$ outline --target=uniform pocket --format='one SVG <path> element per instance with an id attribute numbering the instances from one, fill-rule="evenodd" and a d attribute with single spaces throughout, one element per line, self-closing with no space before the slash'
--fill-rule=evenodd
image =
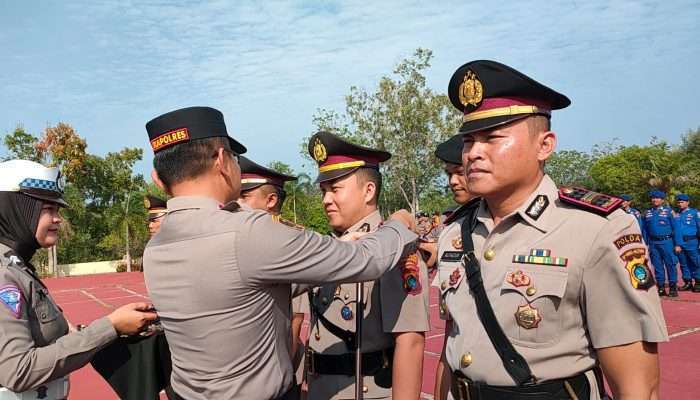
<path id="1" fill-rule="evenodd" d="M 563 313 L 559 309 L 566 290 L 568 272 L 566 268 L 541 266 L 535 267 L 526 267 L 512 267 L 508 269 L 501 286 L 500 298 L 494 308 L 505 332 L 514 342 L 522 346 L 533 347 L 546 346 L 558 340 L 562 325 Z"/>
<path id="2" fill-rule="evenodd" d="M 40 289 L 37 293 L 37 300 L 35 306 L 35 310 L 38 320 L 43 324 L 51 322 L 55 320 L 58 315 L 58 311 L 56 307 L 52 302 L 48 296 L 44 289 Z"/>

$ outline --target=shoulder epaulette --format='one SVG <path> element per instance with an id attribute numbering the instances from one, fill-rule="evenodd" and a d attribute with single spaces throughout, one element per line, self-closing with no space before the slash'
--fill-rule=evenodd
<path id="1" fill-rule="evenodd" d="M 445 220 L 444 225 L 447 225 L 463 217 L 471 210 L 478 207 L 482 198 L 477 197 L 462 205 L 455 209 L 453 213 Z"/>
<path id="2" fill-rule="evenodd" d="M 581 209 L 588 211 L 604 216 L 608 215 L 621 206 L 622 202 L 620 198 L 593 191 L 579 187 L 564 187 L 559 189 L 559 198 L 561 201 Z"/>
<path id="3" fill-rule="evenodd" d="M 222 208 L 221 206 L 221 210 L 232 212 L 236 212 L 240 210 L 241 209 L 240 204 L 236 201 L 235 200 L 225 204 Z"/>
<path id="4" fill-rule="evenodd" d="M 303 226 L 295 223 L 291 221 L 285 219 L 278 215 L 272 215 L 272 217 L 273 221 L 278 222 L 285 225 L 293 228 L 299 230 L 303 230 L 306 228 Z"/>

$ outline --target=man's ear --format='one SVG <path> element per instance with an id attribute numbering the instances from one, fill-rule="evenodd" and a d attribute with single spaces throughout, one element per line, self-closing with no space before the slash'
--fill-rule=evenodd
<path id="1" fill-rule="evenodd" d="M 367 181 L 364 186 L 364 200 L 366 204 L 376 204 L 375 196 L 376 194 L 377 187 L 375 183 L 371 181 Z"/>
<path id="2" fill-rule="evenodd" d="M 156 170 L 152 169 L 151 173 L 151 177 L 153 181 L 158 187 L 169 195 L 172 196 L 172 194 L 169 189 L 162 181 L 159 176 Z"/>
<path id="3" fill-rule="evenodd" d="M 228 165 L 226 162 L 226 158 L 227 156 L 225 151 L 222 147 L 217 150 L 216 158 L 215 156 L 213 167 L 218 171 L 223 171 L 228 172 L 227 167 L 228 169 Z"/>
<path id="4" fill-rule="evenodd" d="M 537 155 L 538 161 L 546 161 L 554 152 L 556 148 L 557 138 L 555 132 L 551 131 L 540 133 L 539 138 L 539 147 Z"/>
<path id="5" fill-rule="evenodd" d="M 277 207 L 279 201 L 279 197 L 277 193 L 276 192 L 272 192 L 267 194 L 266 207 L 268 211 L 275 211 Z"/>

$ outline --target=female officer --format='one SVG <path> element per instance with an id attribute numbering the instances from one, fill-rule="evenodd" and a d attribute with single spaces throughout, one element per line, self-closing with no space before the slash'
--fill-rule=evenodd
<path id="1" fill-rule="evenodd" d="M 95 321 L 81 331 L 69 332 L 68 323 L 29 261 L 39 247 L 47 248 L 56 244 L 60 222 L 59 208 L 67 206 L 63 198 L 58 168 L 48 168 L 34 162 L 22 160 L 13 160 L 0 163 L 0 400 L 41 398 L 50 400 L 65 399 L 68 394 L 68 374 L 87 364 L 94 353 L 117 338 L 121 334 L 136 334 L 157 317 L 149 303 L 137 303 L 126 305 Z"/>

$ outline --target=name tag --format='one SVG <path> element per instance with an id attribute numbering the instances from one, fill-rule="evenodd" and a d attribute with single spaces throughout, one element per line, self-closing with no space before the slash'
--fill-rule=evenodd
<path id="1" fill-rule="evenodd" d="M 461 260 L 463 252 L 459 251 L 447 251 L 445 252 L 444 252 L 440 260 L 442 262 L 457 262 Z"/>

